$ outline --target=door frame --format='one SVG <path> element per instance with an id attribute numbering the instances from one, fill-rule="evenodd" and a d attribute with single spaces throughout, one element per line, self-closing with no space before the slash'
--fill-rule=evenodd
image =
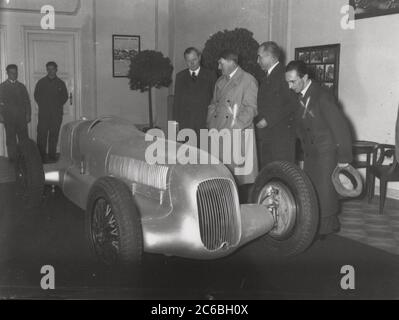
<path id="1" fill-rule="evenodd" d="M 34 34 L 49 34 L 72 35 L 73 37 L 75 59 L 74 74 L 75 74 L 76 82 L 74 95 L 75 107 L 75 120 L 81 119 L 82 115 L 82 77 L 81 54 L 81 29 L 75 28 L 58 28 L 50 31 L 41 29 L 40 27 L 24 26 L 22 28 L 23 32 L 24 44 L 25 76 L 26 87 L 29 88 L 31 87 L 30 78 L 30 68 L 31 70 L 29 55 L 29 35 Z M 31 123 L 29 126 L 29 131 L 31 134 Z M 35 102 L 31 100 L 33 108 Z M 33 97 L 33 91 L 29 94 Z M 36 137 L 31 137 L 35 140 L 36 140 Z"/>
<path id="2" fill-rule="evenodd" d="M 0 76 L 0 81 L 5 81 L 6 77 L 6 73 L 5 69 L 7 64 L 6 43 L 6 39 L 7 35 L 6 30 L 6 26 L 0 24 L 0 66 L 1 70 L 0 72 L 1 78 Z"/>
<path id="3" fill-rule="evenodd" d="M 7 29 L 5 25 L 0 25 L 0 78 L 0 82 L 2 82 L 6 80 L 6 71 L 5 69 L 7 65 L 7 54 L 6 52 L 7 48 L 6 44 L 7 38 Z M 1 133 L 0 131 L 0 156 L 7 156 L 6 139 L 4 126 L 2 123 L 0 126 Z"/>

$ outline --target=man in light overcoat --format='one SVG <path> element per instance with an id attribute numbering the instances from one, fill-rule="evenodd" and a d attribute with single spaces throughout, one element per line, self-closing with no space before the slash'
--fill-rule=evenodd
<path id="1" fill-rule="evenodd" d="M 244 163 L 225 163 L 227 167 L 231 170 L 239 185 L 248 185 L 255 181 L 258 171 L 257 158 L 254 133 L 254 126 L 253 122 L 254 118 L 257 114 L 257 99 L 258 85 L 256 80 L 253 76 L 241 69 L 238 63 L 238 55 L 231 51 L 225 51 L 220 55 L 219 64 L 219 68 L 222 72 L 222 76 L 218 80 L 215 86 L 215 90 L 212 102 L 208 109 L 207 125 L 209 129 L 221 130 L 226 129 L 231 133 L 236 129 L 241 131 L 241 141 L 234 139 L 231 140 L 232 146 L 241 150 L 241 155 L 245 157 Z M 237 169 L 244 167 L 251 168 L 250 173 L 241 174 L 237 174 Z M 223 147 L 219 146 L 220 155 L 219 159 L 223 162 Z M 237 143 L 241 144 L 237 147 Z"/>

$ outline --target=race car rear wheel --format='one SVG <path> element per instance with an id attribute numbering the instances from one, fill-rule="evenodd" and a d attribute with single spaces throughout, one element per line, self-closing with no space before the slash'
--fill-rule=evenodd
<path id="1" fill-rule="evenodd" d="M 113 267 L 138 266 L 141 262 L 143 245 L 141 221 L 137 207 L 129 189 L 124 183 L 114 178 L 106 177 L 98 180 L 93 186 L 90 192 L 88 202 L 86 214 L 86 225 L 89 241 L 96 255 L 102 263 L 108 266 Z"/>
<path id="2" fill-rule="evenodd" d="M 20 203 L 27 209 L 33 209 L 41 205 L 45 181 L 42 160 L 39 151 L 35 142 L 27 138 L 26 140 L 20 141 L 17 147 L 17 152 L 15 162 L 15 169 L 17 192 L 17 197 Z"/>
<path id="3" fill-rule="evenodd" d="M 273 256 L 280 257 L 287 257 L 296 255 L 304 251 L 310 246 L 314 239 L 317 231 L 319 220 L 319 213 L 316 195 L 311 182 L 305 173 L 298 167 L 288 162 L 274 162 L 265 167 L 260 173 L 257 178 L 251 196 L 252 203 L 262 204 L 266 206 L 275 219 L 275 224 L 273 229 L 266 235 L 262 239 L 267 243 L 267 253 Z"/>

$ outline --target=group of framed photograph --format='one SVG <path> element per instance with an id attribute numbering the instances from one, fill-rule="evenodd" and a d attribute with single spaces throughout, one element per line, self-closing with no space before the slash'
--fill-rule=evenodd
<path id="1" fill-rule="evenodd" d="M 340 50 L 340 44 L 332 44 L 330 45 L 316 46 L 296 48 L 295 51 L 295 59 L 304 61 L 308 67 L 310 77 L 329 89 L 332 90 L 336 97 L 338 97 L 339 64 Z"/>
<path id="2" fill-rule="evenodd" d="M 399 13 L 399 0 L 349 0 L 349 4 L 354 10 L 355 19 L 361 19 L 387 15 Z"/>

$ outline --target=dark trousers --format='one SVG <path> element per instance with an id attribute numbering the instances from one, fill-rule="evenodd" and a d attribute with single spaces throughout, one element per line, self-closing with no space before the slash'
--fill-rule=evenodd
<path id="1" fill-rule="evenodd" d="M 283 132 L 278 136 L 275 134 L 266 138 L 258 135 L 257 140 L 257 146 L 259 162 L 259 168 L 262 169 L 267 165 L 272 162 L 277 161 L 287 161 L 293 163 L 295 162 L 296 138 L 294 135 L 288 134 L 285 132 Z"/>
<path id="2" fill-rule="evenodd" d="M 6 140 L 8 156 L 11 159 L 15 159 L 16 155 L 17 147 L 17 138 L 19 142 L 29 138 L 27 124 L 25 121 L 21 120 L 18 121 L 5 121 Z"/>
<path id="3" fill-rule="evenodd" d="M 50 159 L 55 159 L 56 155 L 59 133 L 62 122 L 62 114 L 53 114 L 46 112 L 39 112 L 39 118 L 37 130 L 37 144 L 43 160 L 47 153 L 47 140 L 48 142 L 48 155 Z"/>
<path id="4" fill-rule="evenodd" d="M 315 189 L 318 200 L 320 212 L 320 227 L 319 234 L 329 234 L 338 231 L 340 226 L 338 218 L 339 208 L 339 200 L 338 195 L 333 185 L 331 176 L 337 164 L 337 157 L 335 149 L 323 152 L 319 152 L 307 153 L 305 149 L 304 170 L 308 175 Z"/>

